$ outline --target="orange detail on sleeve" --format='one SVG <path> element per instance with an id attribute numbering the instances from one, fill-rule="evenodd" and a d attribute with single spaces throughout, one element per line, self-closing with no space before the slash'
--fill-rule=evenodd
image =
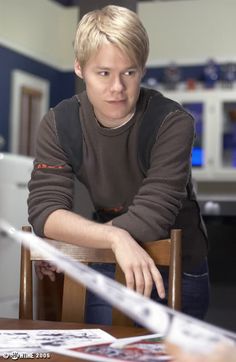
<path id="1" fill-rule="evenodd" d="M 62 165 L 50 165 L 42 163 L 40 163 L 36 165 L 36 168 L 39 169 L 61 169 L 65 167 Z"/>

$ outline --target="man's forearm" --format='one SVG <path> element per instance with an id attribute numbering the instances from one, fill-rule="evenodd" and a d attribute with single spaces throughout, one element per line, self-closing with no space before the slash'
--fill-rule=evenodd
<path id="1" fill-rule="evenodd" d="M 78 245 L 83 246 L 94 248 L 112 248 L 113 244 L 118 237 L 119 239 L 119 234 L 126 233 L 125 231 L 119 228 L 112 226 L 111 223 L 107 224 L 100 224 L 93 221 L 87 219 L 73 212 L 66 210 L 60 209 L 51 213 L 47 219 L 44 228 L 44 232 L 46 237 L 67 242 Z"/>

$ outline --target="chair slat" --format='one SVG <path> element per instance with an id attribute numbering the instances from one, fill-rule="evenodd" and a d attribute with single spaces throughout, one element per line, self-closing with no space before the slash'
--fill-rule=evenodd
<path id="1" fill-rule="evenodd" d="M 89 248 L 78 246 L 64 242 L 47 239 L 45 239 L 48 243 L 63 253 L 67 256 L 71 257 L 80 261 L 80 262 L 87 263 L 93 262 L 102 263 L 115 263 L 116 261 L 115 257 L 113 253 L 110 249 L 101 249 Z M 33 248 L 31 251 L 31 259 L 36 260 L 42 260 L 42 254 Z M 43 260 L 50 260 L 50 258 L 43 257 Z"/>

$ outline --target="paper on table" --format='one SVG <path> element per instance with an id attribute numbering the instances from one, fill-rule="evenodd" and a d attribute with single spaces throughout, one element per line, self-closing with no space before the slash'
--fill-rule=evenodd
<path id="1" fill-rule="evenodd" d="M 152 339 L 162 339 L 163 341 L 163 337 L 161 334 L 157 333 L 155 334 L 150 334 L 139 336 L 123 338 L 116 339 L 115 341 L 111 343 L 111 346 L 115 348 L 123 348 L 129 345 L 137 342 L 139 343 L 142 341 L 146 341 Z"/>
<path id="2" fill-rule="evenodd" d="M 133 291 L 106 277 L 85 265 L 65 256 L 59 251 L 40 238 L 31 233 L 27 233 L 14 229 L 11 225 L 0 219 L 0 231 L 2 231 L 2 237 L 8 237 L 18 242 L 22 241 L 27 246 L 35 249 L 43 255 L 50 258 L 55 265 L 72 277 L 103 298 L 112 305 L 116 307 L 138 323 L 144 326 L 153 332 L 158 332 L 171 342 L 194 352 L 208 353 L 215 348 L 216 344 L 223 341 L 229 341 L 236 342 L 236 334 L 209 324 L 175 311 L 151 300 Z M 195 338 L 202 334 L 205 338 Z"/>
<path id="3" fill-rule="evenodd" d="M 106 332 L 100 329 L 72 329 L 68 330 L 54 329 L 49 329 L 45 330 L 0 330 L 0 356 L 17 352 L 31 353 L 36 352 L 49 351 L 54 348 L 58 349 L 63 348 L 70 348 L 86 346 L 92 344 L 112 342 L 116 339 Z"/>
<path id="4" fill-rule="evenodd" d="M 62 353 L 66 355 L 85 359 L 94 361 L 115 362 L 159 362 L 163 361 L 168 362 L 173 362 L 173 358 L 166 354 L 165 347 L 163 342 L 163 338 L 158 334 L 153 334 L 151 335 L 119 339 L 112 343 L 100 344 L 75 348 L 71 349 L 66 348 L 59 350 Z M 55 348 L 53 352 L 58 352 Z"/>

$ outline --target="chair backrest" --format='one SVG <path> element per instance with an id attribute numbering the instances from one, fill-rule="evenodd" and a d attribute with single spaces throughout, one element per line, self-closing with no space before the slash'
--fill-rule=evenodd
<path id="1" fill-rule="evenodd" d="M 41 292 L 37 297 L 38 310 L 39 314 L 36 319 L 58 320 L 65 321 L 83 322 L 86 297 L 86 288 L 73 280 L 67 274 L 62 277 L 58 277 L 58 283 L 52 282 L 46 277 L 39 283 L 39 288 L 41 283 Z M 168 306 L 176 310 L 181 310 L 181 248 L 181 230 L 172 229 L 170 238 L 162 240 L 150 242 L 143 244 L 144 249 L 147 251 L 157 265 L 162 266 L 169 266 Z M 20 293 L 19 304 L 19 319 L 33 319 L 33 289 L 32 262 L 38 260 L 46 260 L 37 251 L 26 249 L 22 244 L 21 251 Z M 96 249 L 76 246 L 68 243 L 52 240 L 48 240 L 49 243 L 67 255 L 83 263 L 116 263 L 115 279 L 120 283 L 125 284 L 124 274 L 117 263 L 114 255 L 112 251 L 108 249 Z M 114 308 L 113 311 L 113 325 L 132 325 L 133 321 Z M 55 316 L 55 310 L 50 314 L 45 312 L 47 299 L 55 305 L 50 307 L 58 310 Z M 31 232 L 31 226 L 24 226 L 21 230 Z M 40 307 L 41 301 L 44 306 Z"/>

